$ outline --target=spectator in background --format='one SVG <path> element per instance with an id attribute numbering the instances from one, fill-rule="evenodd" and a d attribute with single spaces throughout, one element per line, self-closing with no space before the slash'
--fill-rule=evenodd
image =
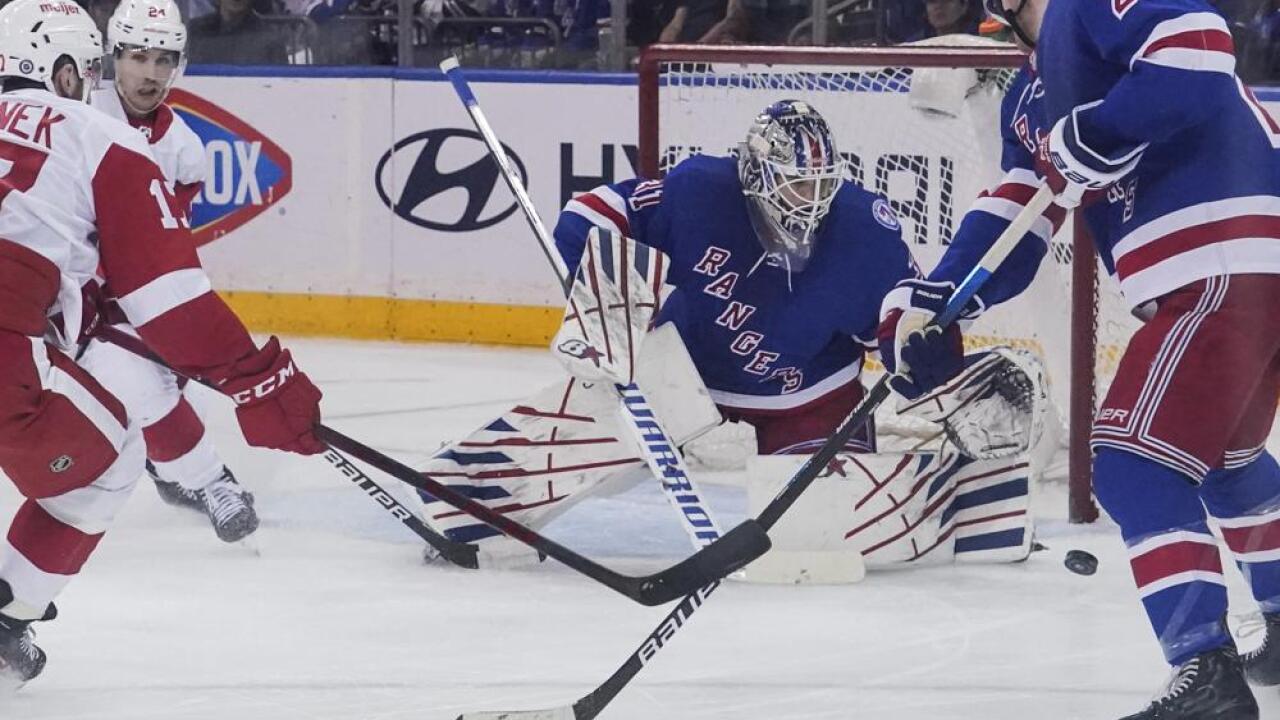
<path id="1" fill-rule="evenodd" d="M 918 40 L 952 34 L 979 34 L 979 27 L 983 18 L 983 12 L 979 0 L 924 0 L 924 27 L 918 36 L 909 38 L 908 41 Z"/>
<path id="2" fill-rule="evenodd" d="M 283 12 L 290 15 L 306 17 L 318 24 L 323 24 L 331 19 L 344 15 L 352 6 L 352 0 L 282 0 Z"/>
<path id="3" fill-rule="evenodd" d="M 265 64 L 285 64 L 288 60 L 284 36 L 267 24 L 252 7 L 252 0 L 217 0 L 217 11 L 197 18 L 188 22 L 189 40 L 189 63 Z"/>
<path id="4" fill-rule="evenodd" d="M 103 39 L 107 38 L 107 25 L 120 0 L 86 0 L 85 7 L 98 29 Z M 102 79 L 114 79 L 114 53 L 105 53 L 102 62 Z"/>
<path id="5" fill-rule="evenodd" d="M 1252 83 L 1262 82 L 1273 83 L 1280 77 L 1280 9 L 1276 0 L 1220 0 L 1214 4 L 1226 18 L 1234 39 L 1236 59 L 1236 71 L 1245 82 Z"/>
<path id="6" fill-rule="evenodd" d="M 886 34 L 889 41 L 895 43 L 912 42 L 950 34 L 979 34 L 979 27 L 984 15 L 980 0 L 900 0 L 890 4 L 886 14 Z"/>
<path id="7" fill-rule="evenodd" d="M 85 8 L 104 38 L 106 38 L 107 24 L 112 14 L 118 5 L 120 0 L 88 0 L 84 3 Z"/>
<path id="8" fill-rule="evenodd" d="M 711 42 L 706 38 L 714 27 L 719 36 L 732 33 L 742 18 L 727 18 L 727 11 L 730 4 L 729 0 L 680 0 L 664 7 L 670 14 L 658 38 L 659 42 L 674 43 Z"/>
<path id="9" fill-rule="evenodd" d="M 566 47 L 572 52 L 593 52 L 599 48 L 599 28 L 610 24 L 612 8 L 609 0 L 575 0 L 568 3 L 560 22 Z"/>

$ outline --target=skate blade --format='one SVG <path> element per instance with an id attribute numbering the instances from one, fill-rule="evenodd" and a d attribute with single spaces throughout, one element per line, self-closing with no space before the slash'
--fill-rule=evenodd
<path id="1" fill-rule="evenodd" d="M 261 558 L 262 554 L 261 547 L 257 537 L 257 531 L 233 543 L 247 553 L 255 557 Z"/>
<path id="2" fill-rule="evenodd" d="M 0 672 L 0 698 L 7 697 L 14 695 L 28 682 L 8 673 Z"/>

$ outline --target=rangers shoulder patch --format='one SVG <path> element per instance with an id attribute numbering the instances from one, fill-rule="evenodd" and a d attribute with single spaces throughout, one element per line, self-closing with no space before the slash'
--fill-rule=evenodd
<path id="1" fill-rule="evenodd" d="M 894 211 L 887 200 L 880 198 L 874 201 L 872 208 L 872 214 L 876 221 L 883 226 L 891 230 L 896 231 L 901 230 L 901 225 Z"/>

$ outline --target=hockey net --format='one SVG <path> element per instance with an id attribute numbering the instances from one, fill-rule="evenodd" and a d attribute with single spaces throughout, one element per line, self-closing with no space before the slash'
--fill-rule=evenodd
<path id="1" fill-rule="evenodd" d="M 640 154 L 642 174 L 653 178 L 694 153 L 730 154 L 743 137 L 753 117 L 769 103 L 788 97 L 814 104 L 833 128 L 837 146 L 847 159 L 853 181 L 888 198 L 903 225 L 903 235 L 924 270 L 936 264 L 973 198 L 1000 179 L 1000 102 L 1024 57 L 1010 46 L 965 39 L 966 47 L 926 47 L 822 49 L 750 47 L 652 46 L 642 56 L 640 71 Z M 1045 364 L 1053 404 L 1042 446 L 1037 452 L 1044 477 L 1069 482 L 1072 520 L 1089 521 L 1096 516 L 1089 477 L 1088 428 L 1096 400 L 1104 394 L 1126 340 L 1136 327 L 1108 279 L 1101 276 L 1091 248 L 1067 223 L 1055 240 L 1044 267 L 1029 291 L 1014 301 L 991 310 L 972 327 L 965 340 L 970 348 L 1005 344 L 1035 352 Z M 693 459 L 722 469 L 738 465 L 754 447 L 749 427 L 729 425 L 689 449 Z M 907 445 L 924 439 L 932 430 L 903 420 L 887 407 L 876 417 L 881 436 L 903 436 Z"/>

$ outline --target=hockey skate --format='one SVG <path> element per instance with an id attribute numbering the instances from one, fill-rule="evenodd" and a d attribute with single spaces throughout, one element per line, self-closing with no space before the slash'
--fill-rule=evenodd
<path id="1" fill-rule="evenodd" d="M 1252 685 L 1268 687 L 1280 685 L 1280 612 L 1261 615 L 1265 626 L 1265 632 L 1261 646 L 1242 656 L 1246 677 Z"/>
<path id="2" fill-rule="evenodd" d="M 1226 646 L 1198 654 L 1174 669 L 1174 673 L 1162 695 L 1158 697 L 1143 711 L 1126 717 L 1121 720 L 1259 720 L 1259 708 L 1245 679 L 1244 665 L 1234 646 Z"/>
<path id="3" fill-rule="evenodd" d="M 161 499 L 167 504 L 175 507 L 179 507 L 203 513 L 205 509 L 204 502 L 199 491 L 186 488 L 178 483 L 165 480 L 161 478 L 152 462 L 148 460 L 145 465 L 147 473 L 151 478 Z"/>
<path id="4" fill-rule="evenodd" d="M 16 689 L 42 672 L 47 658 L 46 653 L 33 643 L 33 633 L 29 627 L 32 621 L 19 620 L 0 614 L 0 687 L 11 690 Z"/>
<path id="5" fill-rule="evenodd" d="M 32 620 L 20 620 L 0 613 L 0 690 L 15 690 L 41 673 L 48 657 L 33 641 L 34 634 L 30 627 Z M 5 581 L 0 580 L 0 608 L 8 605 L 14 600 L 10 587 Z M 55 619 L 57 613 L 56 606 L 50 604 L 40 621 Z"/>
<path id="6" fill-rule="evenodd" d="M 229 469 L 224 468 L 222 475 L 203 489 L 200 493 L 202 502 L 202 507 L 209 518 L 219 539 L 229 543 L 239 542 L 256 530 L 260 522 L 254 509 L 254 499 L 252 494 L 242 488 Z"/>

